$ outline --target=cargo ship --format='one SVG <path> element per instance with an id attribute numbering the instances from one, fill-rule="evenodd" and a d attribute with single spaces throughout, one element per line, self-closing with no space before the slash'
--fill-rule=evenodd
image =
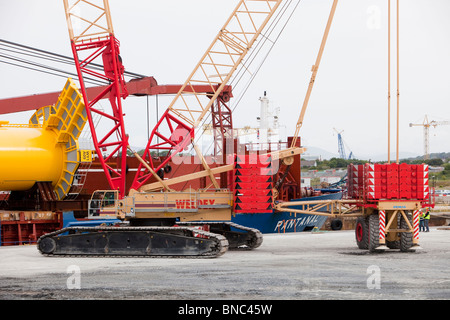
<path id="1" fill-rule="evenodd" d="M 267 213 L 259 213 L 247 214 L 243 213 L 233 216 L 232 221 L 238 224 L 258 229 L 263 233 L 282 233 L 299 232 L 319 230 L 323 227 L 328 217 L 319 215 L 304 214 L 272 211 Z M 343 190 L 339 189 L 330 190 L 330 189 L 325 190 L 315 189 L 315 196 L 293 199 L 290 201 L 305 201 L 328 200 L 338 200 L 342 199 Z M 300 205 L 292 206 L 293 209 L 305 209 Z"/>

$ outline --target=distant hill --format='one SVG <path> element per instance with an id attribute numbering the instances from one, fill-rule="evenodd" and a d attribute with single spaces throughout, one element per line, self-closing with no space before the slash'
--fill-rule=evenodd
<path id="1" fill-rule="evenodd" d="M 305 146 L 306 150 L 306 151 L 301 157 L 307 160 L 314 160 L 319 159 L 324 160 L 328 160 L 332 158 L 339 158 L 339 154 L 337 153 L 333 153 L 317 147 L 309 146 Z"/>
<path id="2" fill-rule="evenodd" d="M 430 159 L 441 159 L 443 160 L 450 159 L 450 152 L 443 152 L 439 153 L 431 153 L 430 155 Z M 420 160 L 424 158 L 423 156 L 418 156 L 414 158 L 405 158 L 405 160 Z"/>
<path id="3" fill-rule="evenodd" d="M 371 160 L 372 162 L 376 162 L 387 161 L 388 159 L 387 153 L 383 153 L 385 154 L 381 154 L 369 156 L 363 156 L 362 155 L 361 160 Z M 416 158 L 419 159 L 424 157 L 414 153 L 408 152 L 404 152 L 400 151 L 399 154 L 399 159 L 414 159 Z M 395 152 L 391 152 L 390 159 L 395 161 L 395 160 L 397 156 Z"/>
<path id="4" fill-rule="evenodd" d="M 333 153 L 323 149 L 317 147 L 309 146 L 305 146 L 307 150 L 301 157 L 307 160 L 316 160 L 314 159 L 328 160 L 332 158 L 338 158 L 340 157 L 338 153 Z M 387 161 L 387 153 L 384 154 L 372 155 L 357 154 L 356 157 L 359 160 L 370 160 L 373 162 L 383 161 Z M 416 158 L 420 159 L 420 156 L 416 154 L 408 152 L 400 152 L 399 156 L 401 160 L 402 159 Z M 396 154 L 391 152 L 391 160 L 396 158 Z"/>
<path id="5" fill-rule="evenodd" d="M 302 155 L 302 158 L 309 160 L 313 160 L 317 159 L 324 160 L 328 160 L 332 158 L 339 158 L 339 154 L 330 152 L 326 150 L 317 147 L 309 146 L 305 146 L 307 149 L 306 153 Z M 373 155 L 356 155 L 358 160 L 369 160 L 373 162 L 378 162 L 387 161 L 387 153 L 383 154 Z M 400 160 L 423 160 L 424 156 L 409 152 L 403 152 L 401 150 L 399 156 Z M 430 153 L 430 159 L 440 159 L 445 160 L 450 159 L 450 152 L 443 152 L 439 153 Z M 391 161 L 396 159 L 396 153 L 392 152 L 390 157 Z"/>

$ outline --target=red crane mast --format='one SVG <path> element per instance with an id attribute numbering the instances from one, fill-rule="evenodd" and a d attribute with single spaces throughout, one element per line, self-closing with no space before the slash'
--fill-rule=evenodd
<path id="1" fill-rule="evenodd" d="M 114 190 L 118 190 L 121 196 L 125 195 L 126 158 L 128 142 L 128 138 L 125 131 L 121 99 L 125 99 L 128 95 L 124 75 L 124 68 L 120 57 L 119 42 L 115 37 L 112 25 L 108 1 L 95 2 L 82 0 L 76 1 L 64 0 L 64 4 L 71 43 L 72 50 L 79 79 L 80 87 L 83 96 L 95 150 L 110 185 Z M 88 96 L 84 80 L 86 75 L 103 80 L 109 83 L 100 93 Z M 105 133 L 101 134 L 96 130 L 92 118 L 95 113 L 108 120 L 108 127 Z M 110 114 L 96 108 L 97 102 L 108 94 L 111 108 Z M 107 164 L 108 160 L 116 156 L 121 158 L 119 168 L 113 168 Z M 101 56 L 103 64 L 103 72 L 91 67 L 92 63 Z M 79 16 L 82 11 L 94 13 L 90 16 Z M 103 152 L 109 147 L 113 150 L 105 157 Z"/>

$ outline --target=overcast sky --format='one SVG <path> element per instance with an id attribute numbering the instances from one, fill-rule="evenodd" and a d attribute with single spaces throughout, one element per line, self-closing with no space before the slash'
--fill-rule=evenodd
<path id="1" fill-rule="evenodd" d="M 340 0 L 338 6 L 300 135 L 304 145 L 322 148 L 338 154 L 337 136 L 333 128 L 343 132 L 345 143 L 356 156 L 369 158 L 387 152 L 387 0 Z M 155 77 L 159 84 L 182 84 L 195 66 L 236 5 L 238 0 L 126 0 L 110 0 L 114 29 L 121 44 L 121 54 L 126 70 Z M 409 127 L 409 123 L 421 123 L 426 114 L 430 120 L 450 120 L 450 0 L 400 0 L 400 151 L 418 155 L 423 154 L 423 127 Z M 311 75 L 311 67 L 315 61 L 331 6 L 333 0 L 302 0 L 267 59 L 233 114 L 234 127 L 256 126 L 260 105 L 258 99 L 265 90 L 273 106 L 280 108 L 280 122 L 283 134 L 293 134 Z M 69 39 L 62 0 L 0 0 L 0 38 L 54 52 L 71 56 Z M 60 90 L 65 83 L 64 79 L 11 66 L 0 63 L 0 98 L 12 97 Z M 145 145 L 147 134 L 145 117 L 147 99 L 143 97 L 130 97 L 125 100 L 126 124 L 132 146 Z M 392 45 L 391 128 L 392 135 L 391 152 L 395 152 L 396 104 L 395 21 L 393 21 Z M 450 125 L 430 129 L 430 152 L 450 152 Z M 30 112 L 11 115 L 1 115 L 0 120 L 27 123 Z M 155 97 L 150 97 L 151 127 L 155 124 Z M 161 97 L 159 101 L 160 114 L 168 103 Z"/>

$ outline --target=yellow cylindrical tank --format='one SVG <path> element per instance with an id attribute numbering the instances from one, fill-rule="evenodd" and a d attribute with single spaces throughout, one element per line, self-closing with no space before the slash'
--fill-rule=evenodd
<path id="1" fill-rule="evenodd" d="M 81 94 L 72 80 L 68 79 L 55 105 L 43 107 L 37 110 L 30 119 L 28 124 L 10 124 L 6 121 L 0 121 L 0 191 L 25 191 L 31 188 L 38 182 L 51 182 L 57 199 L 64 199 L 70 191 L 80 160 L 78 145 L 78 139 L 87 120 L 87 115 Z"/>
<path id="2" fill-rule="evenodd" d="M 49 181 L 55 187 L 62 174 L 64 160 L 63 145 L 57 143 L 57 135 L 54 131 L 41 128 L 13 127 L 4 126 L 0 126 L 0 157 L 1 161 L 0 170 L 0 191 L 22 191 L 30 189 L 37 181 Z"/>

